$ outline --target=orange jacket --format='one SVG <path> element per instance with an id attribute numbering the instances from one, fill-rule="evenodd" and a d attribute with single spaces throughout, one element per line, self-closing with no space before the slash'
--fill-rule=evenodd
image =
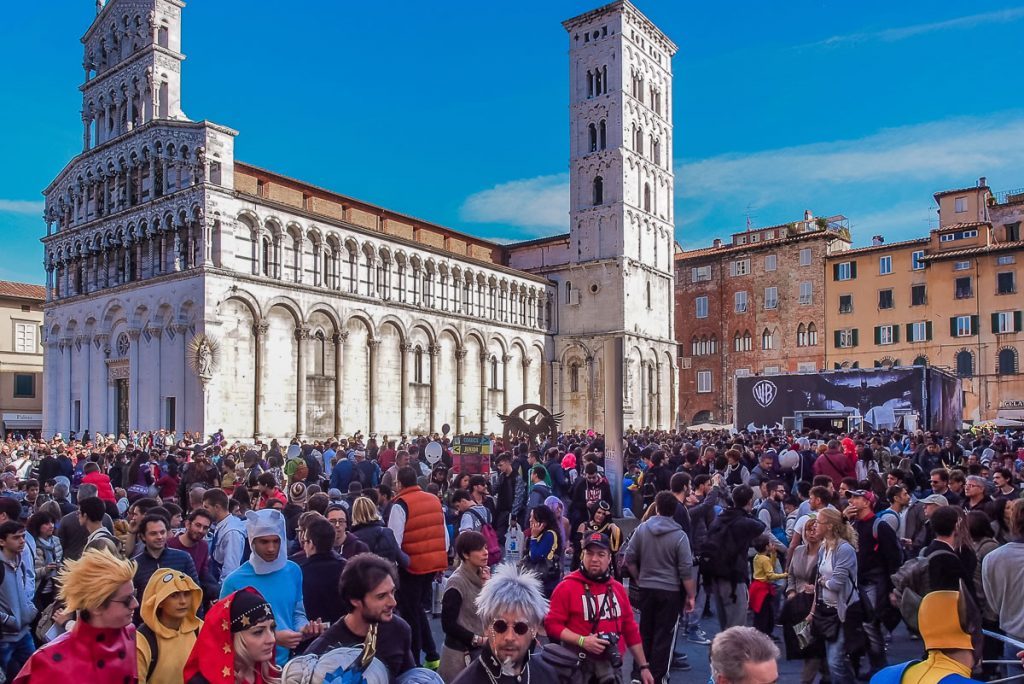
<path id="1" fill-rule="evenodd" d="M 445 544 L 445 522 L 440 502 L 436 496 L 423 491 L 417 486 L 403 488 L 395 498 L 396 505 L 402 505 L 406 512 L 406 519 L 402 543 L 402 549 L 410 558 L 408 573 L 418 575 L 428 574 L 443 571 L 449 566 Z"/>

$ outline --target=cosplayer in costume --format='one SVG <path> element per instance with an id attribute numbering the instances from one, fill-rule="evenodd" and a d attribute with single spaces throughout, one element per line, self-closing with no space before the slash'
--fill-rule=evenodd
<path id="1" fill-rule="evenodd" d="M 187 574 L 171 569 L 158 569 L 151 577 L 144 591 L 140 612 L 143 623 L 137 630 L 136 644 L 139 684 L 181 684 L 183 680 L 183 669 L 203 623 L 197 616 L 204 592 Z"/>
<path id="2" fill-rule="evenodd" d="M 184 683 L 189 684 L 240 684 L 247 681 L 253 684 L 279 684 L 279 672 L 274 662 L 275 642 L 275 622 L 271 607 L 260 593 L 251 587 L 246 587 L 215 603 L 207 614 L 197 640 L 184 667 Z"/>
<path id="3" fill-rule="evenodd" d="M 34 653 L 14 680 L 15 684 L 52 684 L 56 682 L 88 682 L 92 684 L 120 684 L 137 681 L 135 649 L 135 628 L 131 624 L 134 610 L 138 606 L 132 581 L 137 563 L 117 557 L 106 550 L 90 549 L 78 560 L 68 560 L 58 579 L 60 599 L 68 613 L 78 611 L 77 619 L 69 630 Z"/>

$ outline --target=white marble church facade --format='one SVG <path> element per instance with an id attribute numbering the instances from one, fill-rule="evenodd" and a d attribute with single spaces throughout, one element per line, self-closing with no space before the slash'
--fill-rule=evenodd
<path id="1" fill-rule="evenodd" d="M 623 414 L 626 425 L 668 427 L 675 425 L 675 344 L 672 338 L 672 266 L 670 64 L 674 46 L 629 3 L 619 2 L 566 22 L 571 48 L 571 233 L 515 245 L 499 245 L 234 161 L 234 130 L 185 117 L 180 101 L 182 9 L 181 0 L 108 0 L 84 36 L 86 78 L 83 90 L 83 149 L 46 189 L 45 264 L 47 279 L 44 433 L 140 429 L 217 430 L 236 437 L 332 436 L 355 433 L 418 434 L 449 424 L 456 433 L 501 431 L 497 415 L 527 401 L 565 412 L 564 427 L 601 429 L 604 419 L 602 341 L 614 336 L 625 340 Z M 212 353 L 196 353 L 204 339 Z"/>

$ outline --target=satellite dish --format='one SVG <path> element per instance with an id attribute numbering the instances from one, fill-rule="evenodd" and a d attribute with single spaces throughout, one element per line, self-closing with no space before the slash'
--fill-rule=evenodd
<path id="1" fill-rule="evenodd" d="M 443 435 L 447 436 L 451 430 L 451 426 L 449 424 L 445 423 L 444 425 L 443 423 L 441 430 Z"/>
<path id="2" fill-rule="evenodd" d="M 424 451 L 425 458 L 430 465 L 434 465 L 440 461 L 443 451 L 443 449 L 440 443 L 432 441 L 425 446 Z"/>

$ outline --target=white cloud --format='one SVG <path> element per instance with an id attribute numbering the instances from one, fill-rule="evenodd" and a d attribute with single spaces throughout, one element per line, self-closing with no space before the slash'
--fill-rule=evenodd
<path id="1" fill-rule="evenodd" d="M 44 209 L 44 201 L 38 201 L 0 199 L 0 213 L 31 214 L 37 214 L 41 215 Z"/>
<path id="2" fill-rule="evenodd" d="M 473 194 L 466 199 L 460 209 L 460 217 L 466 221 L 484 223 L 499 223 L 528 228 L 567 230 L 569 206 L 569 174 L 562 173 L 506 182 Z"/>
<path id="3" fill-rule="evenodd" d="M 1024 17 L 1024 8 L 1011 8 L 1002 10 L 960 17 L 942 21 L 919 24 L 876 31 L 833 36 L 813 44 L 817 46 L 833 46 L 873 41 L 886 42 L 893 42 L 940 31 L 960 29 L 969 29 L 989 24 L 1008 23 Z"/>

